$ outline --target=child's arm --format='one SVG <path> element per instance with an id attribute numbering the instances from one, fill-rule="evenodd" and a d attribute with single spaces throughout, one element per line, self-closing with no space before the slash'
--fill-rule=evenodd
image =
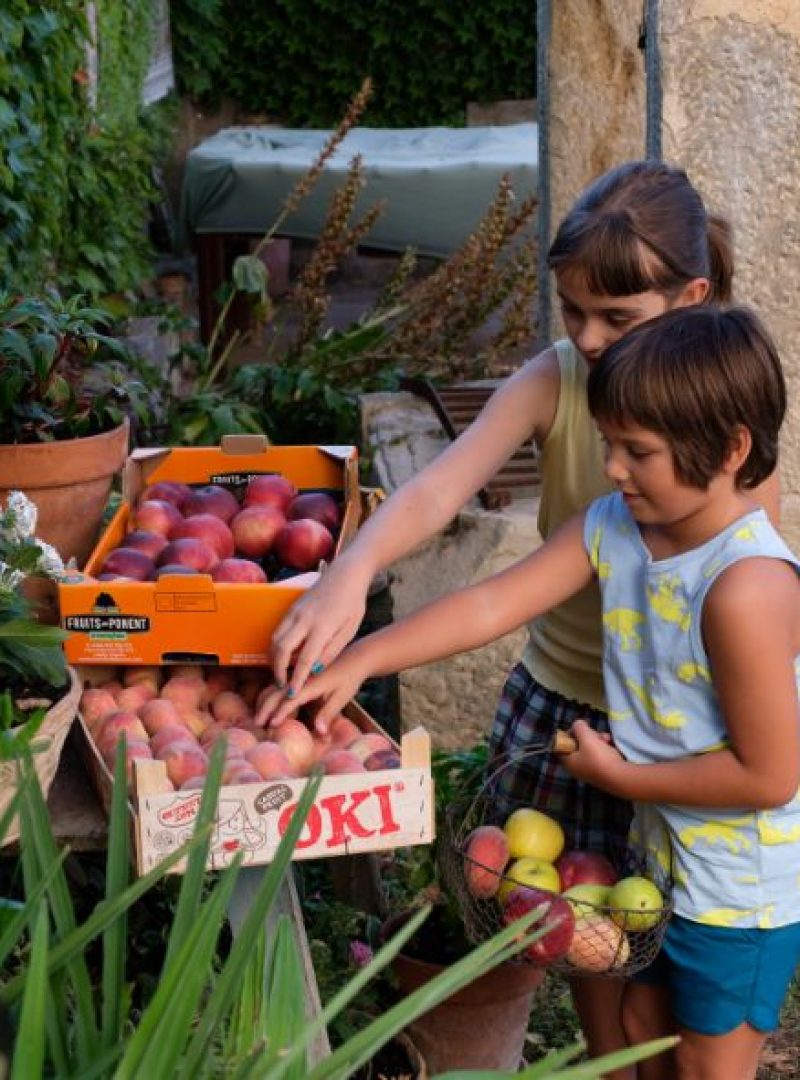
<path id="1" fill-rule="evenodd" d="M 368 676 L 392 673 L 477 648 L 513 630 L 576 593 L 591 582 L 592 570 L 583 540 L 584 514 L 578 515 L 561 527 L 542 547 L 509 568 L 473 586 L 451 593 L 377 632 L 355 642 L 325 672 L 311 679 L 290 701 L 276 694 L 265 702 L 256 716 L 257 723 L 279 723 L 303 703 L 321 699 L 324 703 L 314 720 L 321 731 Z"/>
<path id="2" fill-rule="evenodd" d="M 574 727 L 580 750 L 564 759 L 570 772 L 618 796 L 634 801 L 723 808 L 745 807 L 758 809 L 781 806 L 795 796 L 800 782 L 800 717 L 794 663 L 800 649 L 800 586 L 796 569 L 775 559 L 755 558 L 739 562 L 722 574 L 710 591 L 704 606 L 702 628 L 715 686 L 728 731 L 730 748 L 670 762 L 644 765 L 629 763 L 582 722 Z"/>

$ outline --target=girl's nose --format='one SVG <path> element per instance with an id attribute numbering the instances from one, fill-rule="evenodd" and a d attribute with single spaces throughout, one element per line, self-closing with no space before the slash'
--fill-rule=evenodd
<path id="1" fill-rule="evenodd" d="M 604 466 L 607 478 L 616 485 L 620 485 L 627 480 L 629 473 L 622 455 L 612 449 L 606 449 Z"/>
<path id="2" fill-rule="evenodd" d="M 575 344 L 580 352 L 585 356 L 591 359 L 598 359 L 608 344 L 601 324 L 598 319 L 586 318 L 576 338 Z"/>

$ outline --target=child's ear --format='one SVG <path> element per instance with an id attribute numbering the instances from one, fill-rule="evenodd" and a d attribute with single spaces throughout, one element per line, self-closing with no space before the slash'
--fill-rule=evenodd
<path id="1" fill-rule="evenodd" d="M 731 440 L 724 466 L 724 471 L 735 475 L 746 462 L 752 449 L 753 442 L 750 430 L 745 425 L 739 425 Z"/>
<path id="2" fill-rule="evenodd" d="M 683 287 L 676 300 L 673 306 L 678 308 L 694 306 L 702 304 L 705 300 L 709 292 L 710 286 L 709 278 L 699 277 L 691 280 Z"/>

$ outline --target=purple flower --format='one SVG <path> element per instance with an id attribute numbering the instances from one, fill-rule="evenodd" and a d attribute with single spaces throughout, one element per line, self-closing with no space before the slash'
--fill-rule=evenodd
<path id="1" fill-rule="evenodd" d="M 355 967 L 362 968 L 366 966 L 373 958 L 373 952 L 371 948 L 367 943 L 360 940 L 352 940 L 349 947 L 350 961 Z"/>

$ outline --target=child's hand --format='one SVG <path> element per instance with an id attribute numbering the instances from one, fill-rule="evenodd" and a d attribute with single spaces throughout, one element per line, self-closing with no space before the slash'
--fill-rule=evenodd
<path id="1" fill-rule="evenodd" d="M 320 706 L 314 717 L 314 726 L 321 733 L 326 733 L 331 720 L 354 695 L 369 673 L 362 668 L 354 651 L 348 651 L 341 655 L 328 670 L 312 676 L 298 692 L 289 687 L 285 690 L 276 688 L 264 696 L 254 718 L 254 723 L 261 726 L 278 726 L 301 706 L 311 701 L 321 701 Z"/>
<path id="2" fill-rule="evenodd" d="M 563 764 L 572 775 L 586 782 L 607 790 L 613 785 L 614 780 L 625 760 L 619 752 L 612 744 L 608 735 L 596 732 L 585 720 L 577 720 L 569 731 L 578 742 L 578 749 L 562 758 Z"/>

